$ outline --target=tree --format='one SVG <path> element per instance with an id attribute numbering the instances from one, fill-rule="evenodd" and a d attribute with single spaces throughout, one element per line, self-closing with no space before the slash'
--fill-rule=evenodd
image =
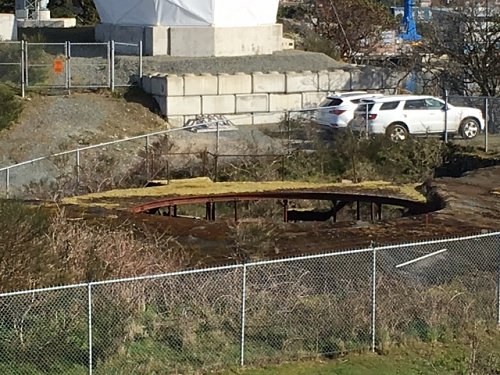
<path id="1" fill-rule="evenodd" d="M 497 96 L 500 92 L 500 60 L 499 56 L 500 42 L 500 13 L 497 7 L 487 8 L 487 2 L 473 1 L 465 1 L 461 4 L 457 4 L 451 9 L 439 11 L 433 11 L 433 22 L 429 25 L 429 29 L 424 31 L 424 36 L 422 44 L 417 52 L 424 56 L 423 67 L 426 72 L 437 77 L 442 87 L 459 93 L 474 94 L 480 94 L 486 96 Z"/>
<path id="2" fill-rule="evenodd" d="M 96 10 L 95 5 L 93 0 L 50 0 L 49 7 L 54 17 L 76 17 L 80 24 L 88 24 L 90 25 L 98 23 L 99 19 L 98 14 Z"/>
<path id="3" fill-rule="evenodd" d="M 341 57 L 348 59 L 360 53 L 368 53 L 374 49 L 379 42 L 381 34 L 384 30 L 392 29 L 396 26 L 396 22 L 387 8 L 376 1 L 372 0 L 316 0 L 309 3 L 309 19 L 315 33 L 333 43 L 338 52 Z"/>

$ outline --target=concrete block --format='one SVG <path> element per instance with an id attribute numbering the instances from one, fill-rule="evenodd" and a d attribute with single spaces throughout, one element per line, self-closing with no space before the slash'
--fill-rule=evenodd
<path id="1" fill-rule="evenodd" d="M 144 28 L 144 37 L 143 44 L 144 54 L 150 56 L 167 55 L 169 52 L 169 27 L 163 26 L 148 26 Z"/>
<path id="2" fill-rule="evenodd" d="M 185 74 L 184 77 L 184 95 L 188 96 L 193 95 L 218 95 L 218 77 L 213 75 L 207 74 L 199 75 L 189 74 Z"/>
<path id="3" fill-rule="evenodd" d="M 282 112 L 279 112 L 275 113 L 270 113 L 254 114 L 253 119 L 253 124 L 256 125 L 274 124 L 278 124 L 283 121 L 284 117 L 284 113 Z"/>
<path id="4" fill-rule="evenodd" d="M 151 83 L 150 92 L 153 95 L 163 96 L 167 96 L 167 92 L 166 75 L 158 74 L 153 76 L 152 75 L 150 82 Z"/>
<path id="5" fill-rule="evenodd" d="M 264 112 L 269 111 L 269 98 L 267 94 L 248 94 L 246 95 L 236 95 L 236 113 Z"/>
<path id="6" fill-rule="evenodd" d="M 235 114 L 235 95 L 214 95 L 212 96 L 202 96 L 202 114 Z"/>
<path id="7" fill-rule="evenodd" d="M 283 28 L 281 24 L 274 24 L 270 25 L 264 25 L 237 27 L 214 27 L 214 41 L 213 45 L 214 51 L 213 56 L 233 56 L 256 55 L 272 54 L 273 52 L 282 50 L 282 42 Z"/>
<path id="8" fill-rule="evenodd" d="M 252 92 L 252 76 L 248 74 L 242 73 L 238 73 L 234 74 L 218 74 L 218 91 L 219 95 L 232 94 L 248 94 Z"/>
<path id="9" fill-rule="evenodd" d="M 168 115 L 167 114 L 167 99 L 165 96 L 159 95 L 153 95 L 154 100 L 156 101 L 160 109 L 160 113 L 164 116 Z"/>
<path id="10" fill-rule="evenodd" d="M 359 90 L 363 89 L 370 88 L 370 86 L 365 86 L 366 83 L 372 79 L 367 77 L 370 75 L 365 76 L 365 79 L 363 79 L 363 75 L 361 71 L 357 70 L 353 70 L 349 72 L 350 74 L 350 79 L 351 81 L 349 85 L 349 89 L 352 90 Z"/>
<path id="11" fill-rule="evenodd" d="M 169 30 L 169 38 L 170 42 L 168 54 L 174 56 L 189 56 L 193 57 L 210 56 L 214 56 L 215 54 L 214 40 L 215 28 L 211 27 L 171 27 Z"/>
<path id="12" fill-rule="evenodd" d="M 274 72 L 264 73 L 260 72 L 256 72 L 252 74 L 253 82 L 252 93 L 284 93 L 286 88 L 286 81 L 285 74 Z"/>
<path id="13" fill-rule="evenodd" d="M 184 94 L 184 80 L 182 76 L 175 75 L 171 74 L 173 75 L 167 75 L 166 78 L 166 95 L 169 96 L 183 96 Z"/>
<path id="14" fill-rule="evenodd" d="M 17 22 L 14 14 L 8 14 L 0 13 L 0 40 L 6 40 L 8 41 L 13 40 L 17 40 Z"/>
<path id="15" fill-rule="evenodd" d="M 302 108 L 302 94 L 271 94 L 269 99 L 270 107 L 270 111 L 278 111 L 297 110 Z"/>
<path id="16" fill-rule="evenodd" d="M 310 92 L 308 93 L 303 93 L 302 96 L 302 107 L 305 108 L 316 108 L 326 97 L 327 96 L 327 92 Z"/>
<path id="17" fill-rule="evenodd" d="M 253 124 L 253 120 L 252 115 L 244 114 L 241 114 L 237 115 L 225 115 L 225 117 L 229 120 L 235 125 L 251 125 Z"/>
<path id="18" fill-rule="evenodd" d="M 152 76 L 150 75 L 143 75 L 140 79 L 141 87 L 143 91 L 149 94 L 152 94 L 152 89 L 151 91 L 152 86 L 151 84 Z"/>
<path id="19" fill-rule="evenodd" d="M 201 114 L 201 96 L 186 96 L 182 97 L 166 97 L 166 111 L 165 115 L 168 117 L 173 116 L 188 115 L 192 115 Z"/>
<path id="20" fill-rule="evenodd" d="M 286 78 L 286 93 L 292 93 L 313 92 L 319 90 L 318 79 L 318 73 L 307 71 L 302 72 L 288 72 L 285 74 Z"/>
<path id="21" fill-rule="evenodd" d="M 169 116 L 167 119 L 169 125 L 173 128 L 179 128 L 183 127 L 186 121 L 186 119 L 185 121 L 186 116 Z"/>
<path id="22" fill-rule="evenodd" d="M 319 91 L 333 91 L 350 90 L 350 79 L 351 75 L 348 71 L 340 70 L 333 71 L 321 71 L 318 73 L 319 79 Z"/>

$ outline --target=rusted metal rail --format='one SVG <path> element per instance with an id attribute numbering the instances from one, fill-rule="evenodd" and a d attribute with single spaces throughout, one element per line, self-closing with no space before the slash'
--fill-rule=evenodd
<path id="1" fill-rule="evenodd" d="M 238 221 L 238 202 L 269 200 L 278 200 L 282 202 L 284 221 L 294 220 L 313 221 L 316 215 L 318 221 L 324 220 L 326 212 L 336 221 L 336 214 L 349 203 L 356 203 L 357 220 L 360 220 L 360 202 L 371 203 L 370 218 L 373 220 L 382 218 L 382 205 L 388 205 L 402 207 L 415 214 L 429 212 L 430 208 L 427 203 L 414 201 L 397 197 L 385 196 L 370 194 L 343 193 L 324 191 L 298 190 L 292 191 L 256 192 L 246 193 L 234 193 L 171 197 L 153 201 L 130 208 L 133 213 L 154 213 L 164 208 L 167 216 L 177 216 L 177 206 L 202 204 L 206 206 L 206 219 L 212 221 L 216 220 L 216 203 L 234 203 L 234 219 Z M 289 200 L 320 200 L 332 202 L 332 209 L 328 211 L 306 211 L 301 214 L 298 210 L 289 210 Z"/>

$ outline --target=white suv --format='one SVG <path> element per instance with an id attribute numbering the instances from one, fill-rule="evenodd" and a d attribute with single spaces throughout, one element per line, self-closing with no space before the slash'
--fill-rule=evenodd
<path id="1" fill-rule="evenodd" d="M 349 122 L 354 118 L 354 113 L 358 105 L 362 99 L 378 97 L 382 97 L 382 94 L 372 93 L 368 93 L 365 91 L 354 91 L 352 92 L 341 92 L 330 95 L 320 103 L 319 107 L 314 114 L 314 122 L 320 125 L 335 129 L 347 127 Z"/>
<path id="2" fill-rule="evenodd" d="M 404 140 L 411 134 L 417 135 L 438 134 L 443 135 L 445 131 L 451 134 L 459 133 L 464 139 L 471 139 L 478 135 L 484 128 L 485 124 L 481 109 L 466 107 L 458 107 L 448 104 L 447 109 L 444 100 L 430 96 L 423 96 L 405 95 L 403 96 L 388 96 L 380 98 L 368 99 L 362 101 L 356 110 L 355 119 L 351 122 L 353 130 L 377 134 L 385 134 L 394 140 Z M 447 127 L 445 120 L 447 116 Z M 368 120 L 368 126 L 365 125 Z"/>

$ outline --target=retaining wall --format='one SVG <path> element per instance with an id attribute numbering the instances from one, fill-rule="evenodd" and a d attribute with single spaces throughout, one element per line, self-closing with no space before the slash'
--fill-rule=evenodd
<path id="1" fill-rule="evenodd" d="M 211 75 L 207 74 L 196 75 L 188 74 L 182 76 L 161 74 L 145 75 L 141 80 L 143 90 L 152 95 L 158 103 L 162 113 L 174 127 L 182 126 L 187 120 L 197 115 L 212 114 L 223 114 L 236 123 L 247 125 L 279 122 L 284 111 L 291 111 L 317 107 L 329 91 L 380 90 L 396 86 L 399 82 L 394 73 L 380 69 L 366 67 L 348 70 L 287 72 L 261 72 Z"/>

